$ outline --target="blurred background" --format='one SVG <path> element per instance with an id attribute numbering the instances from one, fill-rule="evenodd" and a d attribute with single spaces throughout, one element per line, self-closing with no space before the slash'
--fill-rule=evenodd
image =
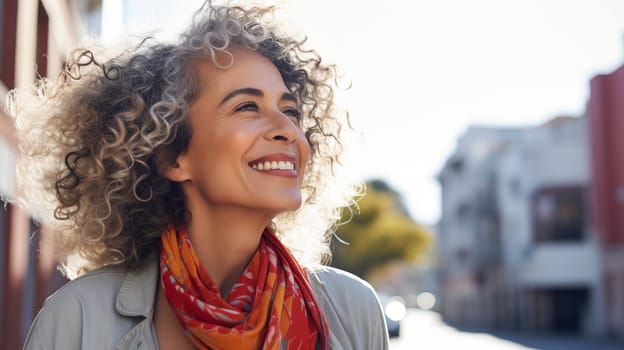
<path id="1" fill-rule="evenodd" d="M 419 1 L 292 0 L 271 2 L 283 7 L 279 17 L 296 33 L 309 36 L 309 45 L 341 68 L 343 85 L 351 87 L 337 92 L 340 105 L 350 112 L 356 133 L 351 136 L 347 162 L 354 176 L 366 182 L 368 191 L 349 223 L 339 227 L 335 243 L 333 264 L 365 278 L 378 290 L 386 311 L 392 349 L 473 347 L 483 349 L 624 349 L 624 0 L 457 0 Z M 111 45 L 149 34 L 168 41 L 185 28 L 201 0 L 0 0 L 0 102 L 9 90 L 30 84 L 38 77 L 56 77 L 71 49 L 95 40 Z M 0 212 L 0 349 L 19 349 L 33 318 L 47 296 L 67 281 L 57 272 L 49 238 L 44 228 L 33 225 L 30 212 L 8 204 Z M 15 195 L 16 138 L 10 120 L 0 111 L 0 197 Z"/>

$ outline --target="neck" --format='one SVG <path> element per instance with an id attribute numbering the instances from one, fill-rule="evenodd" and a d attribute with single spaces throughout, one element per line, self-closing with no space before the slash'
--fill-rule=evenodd
<path id="1" fill-rule="evenodd" d="M 253 211 L 242 208 L 229 208 L 219 207 L 218 209 L 212 208 L 208 210 L 191 210 L 191 220 L 187 225 L 187 231 L 192 242 L 196 253 L 201 263 L 220 290 L 221 296 L 225 298 L 241 275 L 258 248 L 263 231 L 270 222 L 271 217 L 259 215 Z"/>

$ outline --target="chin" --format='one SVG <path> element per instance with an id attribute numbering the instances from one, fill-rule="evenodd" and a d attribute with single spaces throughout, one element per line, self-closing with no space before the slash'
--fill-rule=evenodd
<path id="1" fill-rule="evenodd" d="M 287 212 L 294 211 L 300 208 L 301 206 L 301 201 L 297 201 L 296 203 L 293 203 L 289 205 L 285 205 L 282 209 L 281 212 Z"/>
<path id="2" fill-rule="evenodd" d="M 277 215 L 287 212 L 295 211 L 300 208 L 303 203 L 301 193 L 300 191 L 279 191 L 271 192 L 265 191 L 263 194 L 257 193 L 247 202 L 249 206 L 254 207 L 261 211 L 266 211 L 271 212 Z"/>
<path id="3" fill-rule="evenodd" d="M 294 211 L 300 208 L 302 203 L 302 202 L 301 198 L 291 200 L 282 202 L 281 205 L 274 206 L 278 203 L 277 201 L 273 202 L 274 208 L 275 206 L 276 211 L 281 214 L 281 213 Z"/>

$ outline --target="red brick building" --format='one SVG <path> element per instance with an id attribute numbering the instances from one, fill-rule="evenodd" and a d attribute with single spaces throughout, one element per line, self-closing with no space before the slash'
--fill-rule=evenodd
<path id="1" fill-rule="evenodd" d="M 0 197 L 12 198 L 18 190 L 15 179 L 15 165 L 17 138 L 11 121 L 4 113 L 4 101 L 9 90 L 31 84 L 37 77 L 56 76 L 61 69 L 65 58 L 71 47 L 75 45 L 78 31 L 77 12 L 71 5 L 72 1 L 30 0 L 0 0 Z M 0 349 L 20 349 L 30 323 L 46 297 L 63 282 L 56 270 L 51 243 L 45 243 L 50 237 L 33 225 L 28 211 L 11 204 L 0 205 Z"/>
<path id="2" fill-rule="evenodd" d="M 597 234 L 602 247 L 603 265 L 603 286 L 605 301 L 605 325 L 608 335 L 624 339 L 624 65 L 611 73 L 597 76 L 592 79 L 590 85 L 591 91 L 587 109 L 590 133 L 592 169 L 591 196 L 592 204 L 593 229 Z"/>

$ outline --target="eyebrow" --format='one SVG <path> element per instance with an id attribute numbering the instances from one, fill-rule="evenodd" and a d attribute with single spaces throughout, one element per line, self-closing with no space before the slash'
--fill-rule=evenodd
<path id="1" fill-rule="evenodd" d="M 263 97 L 264 93 L 260 89 L 252 88 L 242 88 L 234 90 L 227 94 L 223 99 L 220 104 L 221 106 L 228 101 L 236 96 L 241 95 L 250 95 L 259 97 Z M 297 99 L 291 92 L 286 92 L 282 94 L 280 99 L 290 101 L 297 103 Z"/>

